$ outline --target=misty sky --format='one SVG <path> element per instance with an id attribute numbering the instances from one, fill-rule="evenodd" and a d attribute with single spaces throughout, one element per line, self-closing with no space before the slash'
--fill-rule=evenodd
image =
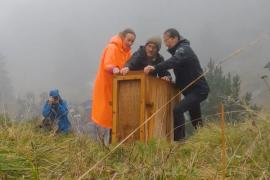
<path id="1" fill-rule="evenodd" d="M 145 0 L 0 0 L 0 52 L 5 58 L 10 78 L 18 95 L 32 90 L 38 94 L 53 88 L 59 88 L 66 98 L 74 100 L 83 101 L 90 98 L 91 83 L 94 79 L 102 50 L 112 35 L 127 27 L 133 28 L 138 35 L 132 51 L 137 49 L 139 45 L 144 44 L 146 39 L 152 35 L 162 35 L 163 31 L 171 27 L 177 28 L 183 36 L 190 40 L 192 47 L 199 57 L 202 65 L 206 65 L 210 57 L 217 60 L 221 59 L 236 49 L 245 45 L 263 34 L 270 32 L 270 0 L 264 0 Z M 255 47 L 250 48 L 232 62 L 227 63 L 223 68 L 237 72 L 242 76 L 249 72 L 250 79 L 243 77 L 245 88 L 260 93 L 265 89 L 264 84 L 254 85 L 254 81 L 258 81 L 259 71 L 264 71 L 263 67 L 270 59 L 270 43 L 268 39 Z M 166 57 L 170 57 L 163 45 L 161 53 Z M 256 63 L 256 70 L 251 69 Z M 250 83 L 248 79 L 254 80 Z M 257 72 L 252 74 L 253 70 Z"/>

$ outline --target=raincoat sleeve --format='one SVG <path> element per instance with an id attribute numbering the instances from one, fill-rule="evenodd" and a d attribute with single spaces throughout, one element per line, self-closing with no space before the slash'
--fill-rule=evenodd
<path id="1" fill-rule="evenodd" d="M 60 116 L 63 116 L 68 114 L 68 109 L 67 102 L 65 101 L 61 102 L 63 103 L 59 103 L 58 112 Z"/>
<path id="2" fill-rule="evenodd" d="M 45 118 L 49 116 L 51 112 L 51 106 L 50 103 L 49 105 L 47 101 L 43 107 L 43 109 L 42 113 Z"/>
<path id="3" fill-rule="evenodd" d="M 116 64 L 117 60 L 116 62 L 116 49 L 115 45 L 111 44 L 110 44 L 105 51 L 104 56 L 104 66 L 105 70 L 111 73 L 112 73 L 114 67 L 119 67 Z"/>

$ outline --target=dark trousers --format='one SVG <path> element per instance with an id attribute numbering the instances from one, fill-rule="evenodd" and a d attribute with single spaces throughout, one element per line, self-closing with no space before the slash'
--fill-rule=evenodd
<path id="1" fill-rule="evenodd" d="M 174 140 L 177 141 L 185 138 L 185 123 L 184 112 L 189 111 L 191 121 L 194 128 L 196 129 L 199 127 L 197 126 L 202 126 L 202 122 L 200 104 L 201 102 L 206 99 L 208 94 L 204 94 L 195 92 L 194 93 L 190 93 L 185 95 L 183 99 L 178 103 L 175 106 L 173 111 L 174 117 Z"/>

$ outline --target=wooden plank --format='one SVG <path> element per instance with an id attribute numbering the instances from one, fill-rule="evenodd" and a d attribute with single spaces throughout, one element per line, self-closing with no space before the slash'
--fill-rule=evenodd
<path id="1" fill-rule="evenodd" d="M 177 93 L 176 89 L 173 84 L 170 83 L 166 81 L 154 77 L 148 76 L 146 76 L 147 81 L 146 86 L 146 110 L 145 115 L 146 113 L 147 119 L 149 117 L 161 107 L 165 104 Z M 172 111 L 175 104 L 179 99 L 179 97 L 172 101 L 172 102 L 165 107 L 150 120 L 148 124 L 148 133 L 144 133 L 147 134 L 149 139 L 155 138 L 158 139 L 162 138 L 170 141 L 174 140 L 171 138 L 173 137 L 171 132 L 173 128 L 173 115 Z"/>
<path id="2" fill-rule="evenodd" d="M 120 75 L 115 77 L 117 78 L 115 79 L 120 80 L 133 80 L 134 78 L 134 80 L 138 79 L 142 79 L 140 78 L 144 76 L 142 75 L 135 75 L 121 76 Z"/>
<path id="3" fill-rule="evenodd" d="M 145 118 L 145 91 L 146 87 L 145 76 L 144 74 L 142 77 L 141 75 L 141 79 L 140 81 L 141 85 L 141 89 L 140 104 L 140 120 L 139 125 L 143 124 L 146 119 Z M 145 125 L 140 128 L 140 140 L 146 142 L 147 140 L 145 139 L 146 135 L 145 137 L 145 132 L 147 132 L 145 128 L 147 127 Z"/>
<path id="4" fill-rule="evenodd" d="M 145 110 L 145 119 L 148 119 L 154 112 L 154 102 L 152 96 L 152 87 L 150 79 L 147 75 L 145 79 L 146 83 L 145 98 L 146 103 Z M 146 132 L 145 130 L 146 140 L 152 139 L 153 124 L 154 118 L 154 117 L 147 123 L 146 124 L 146 128 L 145 126 Z"/>
<path id="5" fill-rule="evenodd" d="M 156 87 L 153 92 L 154 94 L 153 99 L 154 97 L 155 105 L 155 110 L 157 110 L 165 104 L 167 103 L 169 97 L 167 95 L 167 89 L 168 85 L 165 81 L 158 79 L 153 79 L 152 81 L 154 85 L 152 86 Z M 167 106 L 160 110 L 160 111 L 155 117 L 153 133 L 153 137 L 159 139 L 166 136 L 166 123 Z"/>
<path id="6" fill-rule="evenodd" d="M 117 135 L 117 127 L 118 111 L 118 99 L 117 101 L 118 97 L 118 81 L 115 77 L 113 80 L 113 95 L 112 99 L 113 105 L 112 107 L 113 111 L 113 120 L 112 137 L 112 143 L 114 143 L 118 142 Z"/>
<path id="7" fill-rule="evenodd" d="M 139 121 L 141 114 L 141 103 L 140 105 L 141 98 L 141 94 L 142 94 L 140 90 L 141 88 L 141 82 L 140 78 L 135 80 L 129 80 L 119 81 L 118 86 L 119 88 L 118 93 L 119 91 L 118 98 L 118 107 L 119 111 L 118 113 L 119 115 L 117 121 L 117 128 L 118 140 L 122 140 L 123 139 L 127 136 L 139 126 Z M 136 131 L 132 137 L 127 140 L 129 141 L 140 140 L 140 131 Z"/>

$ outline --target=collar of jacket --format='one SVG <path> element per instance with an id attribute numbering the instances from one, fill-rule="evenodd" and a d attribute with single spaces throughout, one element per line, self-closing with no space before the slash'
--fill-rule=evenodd
<path id="1" fill-rule="evenodd" d="M 146 53 L 145 46 L 140 46 L 138 52 L 139 52 L 141 56 L 145 57 L 147 60 L 147 54 Z M 161 54 L 160 56 L 159 52 L 157 52 L 157 55 L 153 58 L 150 60 L 154 62 L 158 60 L 159 59 L 161 59 Z"/>
<path id="2" fill-rule="evenodd" d="M 169 53 L 173 55 L 174 55 L 176 51 L 180 46 L 184 44 L 189 45 L 189 41 L 186 39 L 181 39 L 181 40 L 177 42 L 175 46 L 169 49 L 168 50 Z"/>

